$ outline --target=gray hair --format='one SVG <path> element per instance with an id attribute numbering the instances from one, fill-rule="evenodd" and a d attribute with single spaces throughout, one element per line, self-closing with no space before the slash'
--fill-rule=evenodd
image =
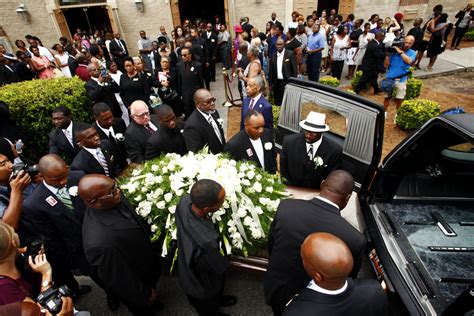
<path id="1" fill-rule="evenodd" d="M 258 58 L 260 51 L 257 47 L 253 46 L 250 46 L 248 49 L 248 53 L 250 53 L 253 57 Z"/>
<path id="2" fill-rule="evenodd" d="M 264 89 L 264 86 L 265 84 L 261 76 L 259 75 L 254 77 L 253 77 L 248 80 L 248 82 L 252 81 L 254 83 L 258 86 L 260 91 Z"/>
<path id="3" fill-rule="evenodd" d="M 95 64 L 93 63 L 89 63 L 87 67 L 88 72 L 90 72 L 92 69 L 97 68 Z"/>

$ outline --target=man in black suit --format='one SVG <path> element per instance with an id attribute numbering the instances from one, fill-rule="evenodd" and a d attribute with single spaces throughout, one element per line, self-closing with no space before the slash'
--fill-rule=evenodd
<path id="1" fill-rule="evenodd" d="M 283 39 L 279 38 L 276 42 L 276 52 L 272 55 L 270 60 L 269 79 L 269 83 L 272 89 L 276 106 L 277 105 L 281 105 L 283 99 L 284 91 L 287 82 L 290 77 L 297 77 L 297 69 L 296 58 L 294 52 L 290 50 L 285 49 L 285 44 Z"/>
<path id="2" fill-rule="evenodd" d="M 207 76 L 215 83 L 216 71 L 216 61 L 218 50 L 218 42 L 217 35 L 213 31 L 213 27 L 211 23 L 207 23 L 206 30 L 202 35 L 206 42 L 208 50 L 208 58 L 209 66 L 206 68 L 207 72 Z"/>
<path id="3" fill-rule="evenodd" d="M 54 154 L 63 155 L 67 163 L 71 162 L 79 151 L 80 147 L 78 146 L 75 134 L 80 129 L 87 124 L 80 122 L 76 122 L 72 121 L 71 112 L 69 109 L 64 106 L 59 106 L 52 111 L 52 120 L 55 127 L 51 132 L 49 136 L 49 153 Z"/>
<path id="4" fill-rule="evenodd" d="M 79 195 L 84 201 L 88 207 L 84 216 L 82 232 L 83 236 L 83 248 L 88 262 L 92 270 L 102 282 L 105 290 L 117 296 L 128 308 L 133 315 L 142 316 L 154 315 L 153 307 L 157 302 L 156 285 L 158 281 L 160 268 L 157 256 L 150 241 L 150 233 L 149 228 L 139 216 L 121 193 L 115 181 L 102 175 L 94 174 L 83 177 L 79 184 Z"/>
<path id="5" fill-rule="evenodd" d="M 92 110 L 95 120 L 93 126 L 96 130 L 101 140 L 108 140 L 113 150 L 116 154 L 115 161 L 119 171 L 123 170 L 127 165 L 125 145 L 125 138 L 126 126 L 124 121 L 120 118 L 113 117 L 110 107 L 106 103 L 101 102 L 94 104 Z"/>
<path id="6" fill-rule="evenodd" d="M 193 100 L 194 94 L 198 89 L 204 88 L 203 79 L 203 72 L 201 64 L 192 60 L 192 53 L 191 49 L 186 47 L 182 48 L 180 53 L 183 60 L 177 64 L 177 90 L 179 94 L 182 98 L 185 109 L 185 113 L 187 118 L 193 113 L 194 109 L 194 104 Z"/>
<path id="7" fill-rule="evenodd" d="M 16 72 L 14 70 L 11 63 L 9 58 L 11 58 L 12 57 L 7 58 L 4 56 L 0 56 L 0 87 L 4 85 L 13 83 L 21 81 L 20 80 L 20 79 Z"/>
<path id="8" fill-rule="evenodd" d="M 120 70 L 125 73 L 124 62 L 124 58 L 128 56 L 128 52 L 127 47 L 125 43 L 121 38 L 121 37 L 120 33 L 116 32 L 112 35 L 114 35 L 114 39 L 110 41 L 109 47 L 110 49 L 110 53 L 113 57 L 113 58 L 117 65 Z"/>
<path id="9" fill-rule="evenodd" d="M 341 164 L 342 152 L 342 147 L 322 134 L 330 130 L 325 121 L 325 114 L 314 112 L 310 112 L 306 120 L 300 121 L 300 126 L 304 131 L 301 133 L 289 135 L 284 138 L 282 148 L 280 159 L 280 167 L 281 175 L 285 182 L 289 185 L 313 188 L 319 188 L 321 183 L 332 170 L 338 169 Z"/>
<path id="10" fill-rule="evenodd" d="M 119 93 L 120 89 L 117 83 L 111 79 L 110 75 L 102 76 L 101 70 L 94 63 L 90 63 L 87 67 L 91 78 L 85 85 L 87 95 L 92 99 L 93 103 L 103 102 L 109 106 L 112 110 L 113 116 L 118 118 L 122 118 L 122 111 L 118 102 L 115 96 L 115 93 Z"/>
<path id="11" fill-rule="evenodd" d="M 75 57 L 77 54 L 78 53 L 76 49 L 75 49 L 73 45 L 70 45 L 65 48 L 65 49 L 68 54 L 68 65 L 72 76 L 74 76 L 76 73 L 76 69 L 77 69 L 79 64 Z"/>
<path id="12" fill-rule="evenodd" d="M 225 273 L 230 266 L 229 260 L 220 254 L 217 232 L 209 215 L 221 208 L 225 198 L 225 191 L 221 185 L 214 181 L 207 179 L 201 179 L 192 186 L 190 194 L 183 197 L 176 208 L 176 220 L 178 247 L 179 282 L 186 294 L 189 302 L 195 309 L 199 315 L 226 315 L 219 312 L 219 306 L 229 306 L 235 304 L 237 300 L 234 296 L 222 296 L 224 285 Z"/>
<path id="13" fill-rule="evenodd" d="M 133 162 L 137 163 L 141 163 L 145 161 L 145 155 L 148 138 L 157 132 L 159 124 L 159 118 L 155 115 L 150 115 L 147 104 L 140 100 L 136 100 L 131 105 L 131 116 L 132 120 L 125 134 L 125 146 L 128 158 Z"/>
<path id="14" fill-rule="evenodd" d="M 244 32 L 246 32 L 250 37 L 251 35 L 251 31 L 253 27 L 254 26 L 249 23 L 249 18 L 247 17 L 242 17 L 241 20 L 241 25 Z"/>
<path id="15" fill-rule="evenodd" d="M 175 114 L 170 106 L 166 104 L 162 104 L 154 111 L 158 117 L 159 123 L 158 132 L 149 137 L 147 141 L 145 156 L 145 160 L 149 160 L 155 158 L 163 154 L 172 153 L 183 155 L 187 152 L 183 134 L 184 123 L 182 121 L 178 121 Z"/>
<path id="16" fill-rule="evenodd" d="M 276 152 L 273 140 L 273 132 L 265 127 L 265 121 L 262 113 L 252 110 L 247 112 L 244 121 L 244 130 L 242 130 L 238 133 L 225 145 L 224 150 L 225 152 L 229 152 L 233 159 L 238 160 L 247 160 L 255 162 L 257 166 L 264 169 L 270 173 L 275 173 L 277 169 L 276 158 Z"/>
<path id="17" fill-rule="evenodd" d="M 215 108 L 215 102 L 216 100 L 208 90 L 200 89 L 195 92 L 194 101 L 196 105 L 196 109 L 186 121 L 183 134 L 185 141 L 187 150 L 195 153 L 201 150 L 204 146 L 208 146 L 211 153 L 216 154 L 222 152 L 225 144 L 225 139 L 223 127 L 223 122 Z"/>
<path id="18" fill-rule="evenodd" d="M 270 228 L 268 243 L 270 257 L 265 278 L 264 289 L 265 300 L 272 308 L 275 315 L 281 315 L 286 303 L 297 293 L 309 283 L 310 277 L 305 273 L 301 259 L 299 255 L 300 247 L 306 237 L 313 232 L 328 232 L 340 238 L 348 245 L 354 259 L 354 266 L 351 273 L 351 277 L 356 277 L 360 267 L 365 247 L 365 237 L 341 216 L 340 212 L 347 204 L 352 193 L 354 182 L 353 178 L 347 171 L 337 170 L 331 173 L 323 183 L 319 196 L 311 200 L 282 200 Z"/>
<path id="19" fill-rule="evenodd" d="M 68 171 L 67 165 L 58 155 L 48 154 L 40 159 L 38 166 L 41 174 L 44 179 L 28 197 L 24 202 L 21 224 L 22 228 L 20 231 L 24 234 L 23 239 L 39 239 L 43 241 L 46 253 L 53 269 L 53 279 L 57 287 L 65 284 L 78 296 L 91 290 L 89 286 L 79 286 L 72 273 L 71 269 L 79 269 L 86 274 L 90 272 L 82 248 L 82 221 L 86 207 L 82 200 L 77 195 L 77 186 L 84 173 L 80 171 Z"/>
<path id="20" fill-rule="evenodd" d="M 369 42 L 365 53 L 362 61 L 361 68 L 363 73 L 358 83 L 354 89 L 355 93 L 359 94 L 361 90 L 366 88 L 367 83 L 370 83 L 373 87 L 375 95 L 381 92 L 378 85 L 377 80 L 378 75 L 379 71 L 379 66 L 383 61 L 385 57 L 385 54 L 383 46 L 383 41 L 385 36 L 384 32 L 380 31 L 375 34 L 375 38 Z"/>
<path id="21" fill-rule="evenodd" d="M 116 154 L 108 140 L 101 140 L 95 128 L 91 125 L 87 125 L 77 132 L 76 137 L 79 143 L 82 148 L 76 156 L 70 166 L 71 170 L 78 170 L 82 171 L 86 174 L 102 174 L 114 178 L 119 175 L 119 171 L 115 162 Z"/>
<path id="22" fill-rule="evenodd" d="M 362 280 L 354 280 L 348 277 L 353 267 L 353 259 L 350 250 L 342 240 L 329 233 L 313 233 L 306 238 L 301 247 L 302 262 L 306 272 L 312 279 L 309 284 L 296 295 L 285 309 L 283 316 L 297 316 L 310 314 L 315 315 L 332 315 L 336 316 L 351 315 L 365 315 L 369 316 L 388 315 L 387 297 L 378 281 L 372 279 Z"/>

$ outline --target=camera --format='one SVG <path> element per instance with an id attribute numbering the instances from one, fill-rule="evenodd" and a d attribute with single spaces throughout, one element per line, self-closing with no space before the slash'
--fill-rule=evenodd
<path id="1" fill-rule="evenodd" d="M 397 50 L 393 47 L 397 47 L 401 49 L 402 49 L 404 45 L 404 39 L 402 38 L 400 39 L 394 39 L 390 47 L 387 48 L 387 52 L 391 53 L 392 54 L 396 54 L 397 52 Z"/>
<path id="2" fill-rule="evenodd" d="M 25 243 L 26 250 L 22 255 L 17 257 L 17 262 L 20 266 L 24 266 L 26 270 L 30 268 L 28 260 L 29 256 L 31 256 L 33 260 L 43 249 L 43 247 L 44 243 L 42 239 L 29 239 L 31 240 L 27 240 L 26 245 Z"/>
<path id="3" fill-rule="evenodd" d="M 71 296 L 72 292 L 66 284 L 58 288 L 52 287 L 38 295 L 37 300 L 40 305 L 48 310 L 53 315 L 57 314 L 61 311 L 62 307 L 62 302 L 61 298 L 64 296 Z"/>
<path id="4" fill-rule="evenodd" d="M 15 163 L 13 166 L 13 170 L 12 172 L 11 179 L 15 179 L 18 175 L 21 170 L 23 170 L 27 173 L 32 177 L 39 173 L 38 166 L 37 164 L 32 165 L 28 165 L 24 163 Z"/>

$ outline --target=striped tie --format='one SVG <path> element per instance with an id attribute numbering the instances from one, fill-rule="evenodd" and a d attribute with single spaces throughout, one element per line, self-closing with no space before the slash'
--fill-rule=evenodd
<path id="1" fill-rule="evenodd" d="M 100 164 L 104 170 L 106 176 L 109 176 L 109 171 L 106 159 L 100 148 L 97 148 L 97 154 L 98 160 Z"/>
<path id="2" fill-rule="evenodd" d="M 57 193 L 57 196 L 62 203 L 70 210 L 72 211 L 73 209 L 73 205 L 70 197 L 67 191 L 66 187 L 62 187 L 64 188 L 59 189 Z"/>

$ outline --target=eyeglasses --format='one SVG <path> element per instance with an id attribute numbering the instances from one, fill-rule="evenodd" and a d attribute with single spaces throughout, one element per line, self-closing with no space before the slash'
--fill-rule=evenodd
<path id="1" fill-rule="evenodd" d="M 189 55 L 187 54 L 181 54 L 182 57 L 187 57 Z"/>
<path id="2" fill-rule="evenodd" d="M 0 167 L 4 167 L 9 161 L 10 160 L 6 159 L 2 161 L 0 161 Z"/>
<path id="3" fill-rule="evenodd" d="M 91 204 L 93 204 L 99 201 L 100 200 L 108 199 L 109 198 L 113 198 L 120 190 L 116 181 L 114 181 L 114 184 L 109 194 L 104 195 L 91 200 L 90 203 Z"/>
<path id="4" fill-rule="evenodd" d="M 201 101 L 201 103 L 208 104 L 214 103 L 216 100 L 216 98 L 212 98 L 207 100 Z"/>
<path id="5" fill-rule="evenodd" d="M 135 117 L 141 118 L 140 119 L 150 115 L 150 114 L 149 112 L 145 112 L 139 115 L 132 115 Z"/>

